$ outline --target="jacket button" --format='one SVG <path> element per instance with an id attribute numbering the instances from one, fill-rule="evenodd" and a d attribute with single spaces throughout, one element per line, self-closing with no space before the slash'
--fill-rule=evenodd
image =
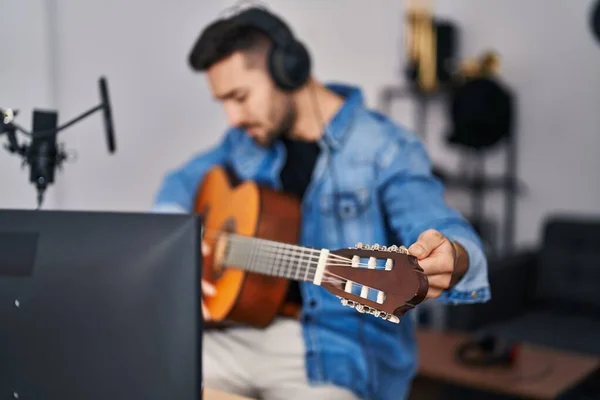
<path id="1" fill-rule="evenodd" d="M 315 308 L 317 305 L 317 301 L 313 299 L 311 301 L 310 299 L 309 305 L 311 308 Z"/>

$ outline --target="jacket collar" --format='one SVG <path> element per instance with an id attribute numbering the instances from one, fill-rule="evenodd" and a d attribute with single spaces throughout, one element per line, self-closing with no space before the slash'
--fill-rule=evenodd
<path id="1" fill-rule="evenodd" d="M 267 182 L 277 181 L 277 172 L 283 162 L 281 155 L 284 151 L 281 142 L 270 148 L 264 148 L 257 145 L 241 128 L 231 128 L 230 133 L 235 144 L 233 151 L 233 163 L 237 173 L 244 179 L 252 179 Z M 364 103 L 363 94 L 359 88 L 342 84 L 330 83 L 325 86 L 344 97 L 345 101 L 338 111 L 327 125 L 320 144 L 332 150 L 339 149 L 351 129 L 355 113 Z M 268 157 L 274 161 L 268 171 L 261 171 L 260 168 Z"/>
<path id="2" fill-rule="evenodd" d="M 328 83 L 326 87 L 345 98 L 343 105 L 325 127 L 325 131 L 323 137 L 323 141 L 334 150 L 340 147 L 349 132 L 353 122 L 355 113 L 364 103 L 364 98 L 362 92 L 358 87 L 334 83 Z"/>

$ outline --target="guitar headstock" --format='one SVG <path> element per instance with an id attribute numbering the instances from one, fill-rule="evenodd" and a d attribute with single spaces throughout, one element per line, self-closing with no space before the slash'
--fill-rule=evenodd
<path id="1" fill-rule="evenodd" d="M 355 247 L 331 251 L 325 267 L 325 274 L 331 278 L 322 281 L 321 285 L 340 298 L 342 304 L 355 308 L 358 312 L 367 313 L 397 323 L 400 317 L 424 300 L 428 290 L 428 280 L 415 257 L 409 254 L 405 247 L 392 246 L 388 247 L 382 246 L 376 244 L 371 246 L 358 243 Z"/>

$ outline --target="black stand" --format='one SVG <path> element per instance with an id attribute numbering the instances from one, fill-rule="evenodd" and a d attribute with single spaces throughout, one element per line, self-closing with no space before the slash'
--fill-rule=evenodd
<path id="1" fill-rule="evenodd" d="M 62 163 L 67 159 L 67 155 L 61 148 L 57 147 L 56 138 L 58 133 L 84 119 L 98 111 L 103 111 L 108 151 L 113 154 L 116 149 L 110 102 L 106 78 L 102 77 L 98 81 L 101 103 L 61 126 L 57 126 L 58 113 L 51 111 L 46 112 L 35 110 L 33 132 L 28 132 L 20 126 L 13 122 L 18 112 L 11 109 L 0 109 L 0 135 L 6 133 L 9 142 L 4 146 L 8 152 L 21 156 L 23 160 L 23 165 L 30 165 L 30 182 L 36 186 L 38 209 L 42 206 L 45 191 L 54 181 L 54 172 L 57 167 L 61 167 Z M 19 144 L 16 134 L 17 130 L 31 139 L 29 144 Z"/>
<path id="2" fill-rule="evenodd" d="M 470 191 L 471 199 L 471 212 L 467 217 L 478 231 L 484 241 L 492 246 L 487 250 L 493 255 L 501 249 L 504 254 L 509 254 L 514 251 L 514 243 L 516 208 L 516 197 L 521 189 L 517 176 L 517 141 L 514 132 L 506 142 L 505 170 L 503 175 L 496 177 L 486 177 L 484 172 L 485 160 L 485 153 L 464 150 L 460 150 L 473 161 L 470 169 L 476 172 L 471 177 L 464 174 L 454 174 L 434 168 L 434 174 L 442 180 L 447 188 Z M 415 88 L 407 87 L 388 86 L 383 88 L 380 94 L 380 110 L 387 115 L 391 116 L 391 108 L 394 102 L 401 99 L 413 99 L 417 101 L 416 116 L 416 133 L 425 138 L 427 128 L 426 124 L 429 106 L 432 101 L 446 101 L 446 92 L 442 90 L 431 93 L 424 93 Z M 504 191 L 504 215 L 502 227 L 502 245 L 501 248 L 485 226 L 485 213 L 484 208 L 485 194 L 494 191 Z"/>

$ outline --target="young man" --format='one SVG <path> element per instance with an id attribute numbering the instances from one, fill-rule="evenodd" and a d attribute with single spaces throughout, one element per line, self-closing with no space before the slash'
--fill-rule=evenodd
<path id="1" fill-rule="evenodd" d="M 249 179 L 299 196 L 302 200 L 302 227 L 300 244 L 311 247 L 334 249 L 353 246 L 356 242 L 405 245 L 417 257 L 429 280 L 428 298 L 447 303 L 483 302 L 490 298 L 486 261 L 480 240 L 470 225 L 444 202 L 442 185 L 432 176 L 430 162 L 423 144 L 413 135 L 381 115 L 365 108 L 360 89 L 344 85 L 323 85 L 310 76 L 310 59 L 303 45 L 293 39 L 283 22 L 265 11 L 250 9 L 231 19 L 217 21 L 205 29 L 193 48 L 189 60 L 193 70 L 205 72 L 213 96 L 222 103 L 231 127 L 219 145 L 198 155 L 167 175 L 155 199 L 154 210 L 193 212 L 193 198 L 206 171 L 216 164 L 227 165 L 242 179 Z M 294 400 L 315 399 L 345 400 L 356 399 L 398 400 L 407 396 L 416 368 L 417 354 L 414 325 L 409 313 L 397 325 L 340 305 L 340 300 L 321 287 L 310 284 L 292 285 L 288 300 L 301 304 L 300 318 L 281 317 L 264 330 L 242 327 L 206 332 L 204 339 L 204 385 L 257 398 Z"/>

